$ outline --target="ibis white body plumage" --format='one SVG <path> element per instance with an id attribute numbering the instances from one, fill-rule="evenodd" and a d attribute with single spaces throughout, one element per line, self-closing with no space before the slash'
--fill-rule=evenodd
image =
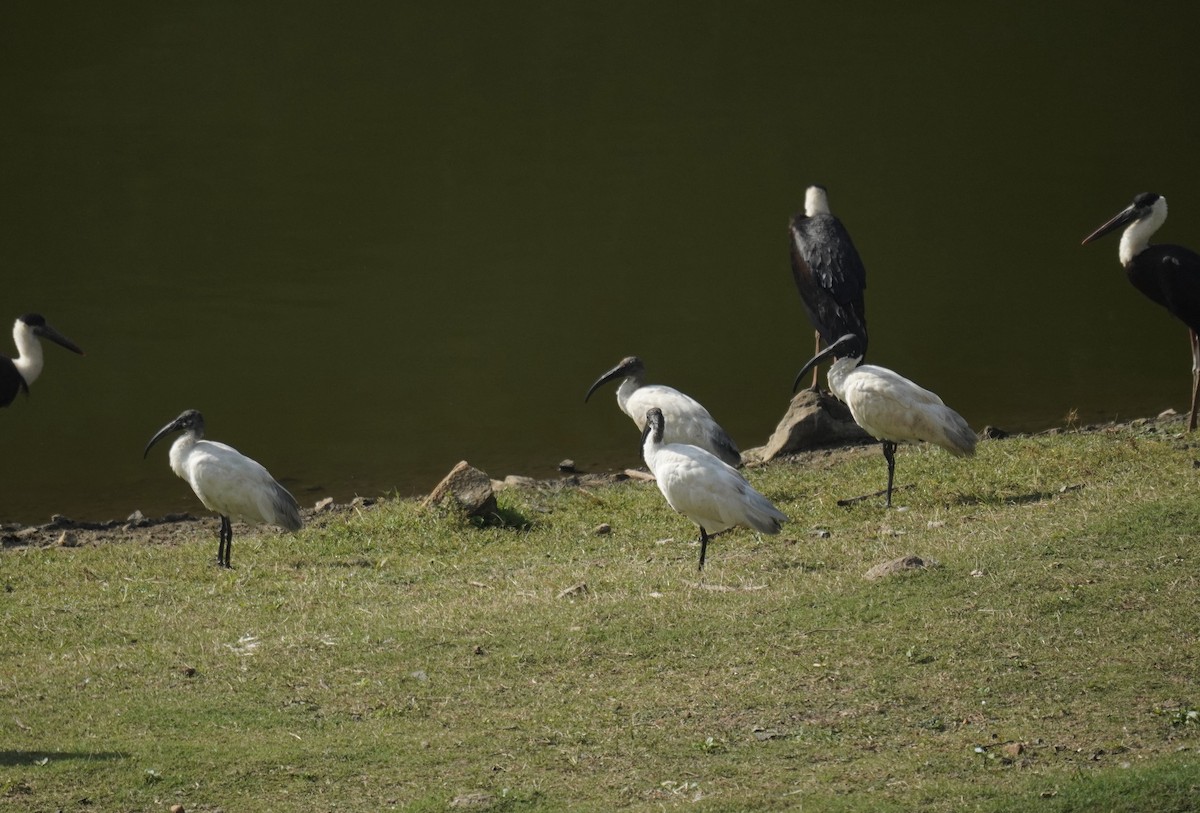
<path id="1" fill-rule="evenodd" d="M 797 377 L 794 386 L 798 386 L 803 376 L 826 356 L 839 355 L 828 371 L 828 381 L 831 392 L 847 405 L 856 423 L 872 436 L 883 442 L 883 451 L 888 464 L 887 504 L 890 508 L 894 473 L 894 455 L 897 443 L 930 442 L 957 456 L 974 455 L 977 437 L 968 424 L 957 412 L 946 406 L 938 395 L 887 368 L 861 364 L 860 338 L 846 334 L 808 362 Z"/>
<path id="2" fill-rule="evenodd" d="M 968 456 L 975 451 L 976 436 L 967 423 L 957 412 L 946 406 L 939 396 L 889 369 L 874 365 L 860 365 L 855 357 L 835 360 L 829 371 L 828 382 L 832 393 L 847 405 L 856 423 L 876 439 L 897 443 L 930 442 L 957 456 Z"/>
<path id="3" fill-rule="evenodd" d="M 659 489 L 671 507 L 699 526 L 701 547 L 699 568 L 703 570 L 708 537 L 736 526 L 746 527 L 768 534 L 777 534 L 786 517 L 764 496 L 753 488 L 740 472 L 708 451 L 692 444 L 665 442 L 665 417 L 660 408 L 651 408 L 643 421 L 643 455 L 647 466 L 655 477 Z"/>
<path id="4" fill-rule="evenodd" d="M 620 409 L 634 421 L 640 432 L 645 430 L 647 412 L 655 407 L 663 413 L 665 424 L 665 443 L 691 444 L 710 452 L 729 465 L 736 466 L 742 464 L 739 448 L 729 435 L 712 417 L 706 408 L 693 398 L 669 386 L 644 384 L 645 366 L 639 357 L 630 356 L 602 375 L 591 387 L 585 397 L 585 402 L 599 386 L 618 378 L 622 379 L 617 390 L 617 402 Z"/>
<path id="5" fill-rule="evenodd" d="M 261 464 L 225 444 L 203 439 L 204 429 L 203 417 L 196 410 L 188 410 L 158 432 L 146 447 L 146 453 L 161 438 L 174 431 L 184 432 L 171 446 L 169 459 L 172 470 L 189 485 L 206 508 L 220 515 L 222 521 L 217 564 L 229 568 L 232 536 L 231 519 L 253 524 L 271 524 L 293 532 L 303 527 L 297 501 Z"/>

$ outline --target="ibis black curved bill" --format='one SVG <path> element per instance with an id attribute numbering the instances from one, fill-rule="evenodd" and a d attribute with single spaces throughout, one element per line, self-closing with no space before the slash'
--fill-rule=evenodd
<path id="1" fill-rule="evenodd" d="M 179 430 L 178 421 L 176 420 L 160 429 L 150 440 L 144 449 L 143 458 L 145 459 L 148 455 L 149 450 L 164 437 L 174 432 Z"/>
<path id="2" fill-rule="evenodd" d="M 585 396 L 585 403 L 589 400 L 591 395 L 600 387 L 608 382 L 634 374 L 644 370 L 644 364 L 638 356 L 630 356 L 625 358 L 615 366 L 600 376 L 591 386 Z"/>
<path id="3" fill-rule="evenodd" d="M 204 425 L 202 416 L 197 410 L 189 409 L 160 429 L 150 440 L 144 450 L 143 459 L 147 457 L 149 451 L 155 444 L 168 435 L 176 431 L 189 430 L 196 431 L 199 435 L 203 435 L 203 429 Z"/>
<path id="4" fill-rule="evenodd" d="M 797 391 L 801 382 L 813 368 L 832 356 L 837 358 L 844 357 L 862 357 L 862 340 L 857 336 L 851 333 L 842 336 L 808 361 L 796 376 L 793 385 L 793 392 Z"/>

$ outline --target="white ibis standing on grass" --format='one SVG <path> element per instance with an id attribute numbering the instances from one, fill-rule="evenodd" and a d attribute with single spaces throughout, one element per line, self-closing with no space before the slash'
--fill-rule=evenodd
<path id="1" fill-rule="evenodd" d="M 765 497 L 753 488 L 738 471 L 709 452 L 693 444 L 663 442 L 668 428 L 661 408 L 649 408 L 644 418 L 643 456 L 663 495 L 672 508 L 697 524 L 700 529 L 700 547 L 699 569 L 703 569 L 709 537 L 738 525 L 754 529 L 766 534 L 777 534 L 786 517 Z"/>
<path id="2" fill-rule="evenodd" d="M 687 395 L 667 386 L 644 384 L 645 368 L 643 361 L 638 356 L 629 356 L 605 373 L 591 385 L 585 397 L 585 403 L 599 386 L 616 379 L 622 379 L 617 391 L 617 401 L 620 409 L 634 421 L 640 431 L 646 429 L 646 413 L 652 408 L 658 408 L 663 414 L 666 421 L 666 442 L 693 444 L 713 454 L 731 466 L 740 466 L 741 456 L 737 445 L 699 402 Z"/>
<path id="3" fill-rule="evenodd" d="M 146 446 L 143 458 L 160 439 L 173 432 L 180 431 L 184 433 L 172 444 L 169 457 L 172 470 L 189 484 L 204 506 L 219 515 L 221 520 L 217 561 L 219 566 L 229 568 L 232 538 L 231 518 L 254 524 L 273 524 L 290 531 L 298 531 L 302 525 L 298 504 L 291 494 L 273 478 L 264 467 L 226 444 L 203 440 L 205 424 L 201 413 L 195 410 L 187 410 L 156 433 Z"/>
<path id="4" fill-rule="evenodd" d="M 866 286 L 866 270 L 845 226 L 830 211 L 826 188 L 813 184 L 806 191 L 804 212 L 795 215 L 790 222 L 791 249 L 790 256 L 794 280 L 810 320 L 816 331 L 816 346 L 813 353 L 818 352 L 822 341 L 829 345 L 845 334 L 854 333 L 861 338 L 861 350 L 865 355 L 867 340 L 864 293 Z M 817 370 L 814 369 L 813 387 L 817 384 Z"/>
<path id="5" fill-rule="evenodd" d="M 1198 395 L 1200 391 L 1200 271 L 1200 255 L 1185 247 L 1167 244 L 1149 244 L 1149 239 L 1167 218 L 1166 198 L 1154 193 L 1143 193 L 1136 196 L 1131 204 L 1085 238 L 1082 244 L 1087 244 L 1125 225 L 1119 248 L 1119 258 L 1131 283 L 1147 297 L 1164 307 L 1189 328 L 1193 365 L 1193 386 L 1188 430 L 1195 430 L 1197 425 Z"/>
<path id="6" fill-rule="evenodd" d="M 958 413 L 946 406 L 938 396 L 887 368 L 862 364 L 861 340 L 851 333 L 837 340 L 807 363 L 796 377 L 793 388 L 797 388 L 808 371 L 830 355 L 838 356 L 828 371 L 828 383 L 833 394 L 847 405 L 856 423 L 872 436 L 881 441 L 888 468 L 886 506 L 891 506 L 897 443 L 928 441 L 957 456 L 974 455 L 977 438 L 967 423 Z"/>
<path id="7" fill-rule="evenodd" d="M 43 353 L 39 337 L 50 340 L 75 353 L 83 355 L 83 351 L 75 344 L 50 326 L 40 314 L 32 313 L 19 317 L 14 324 L 13 334 L 18 356 L 14 360 L 0 355 L 0 406 L 8 407 L 21 390 L 28 395 L 29 387 L 39 376 L 43 367 Z"/>

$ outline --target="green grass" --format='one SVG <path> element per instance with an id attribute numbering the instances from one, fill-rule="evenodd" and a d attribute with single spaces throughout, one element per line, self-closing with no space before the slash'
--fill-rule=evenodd
<path id="1" fill-rule="evenodd" d="M 840 508 L 835 500 L 878 489 L 886 474 L 878 447 L 750 470 L 747 475 L 792 518 L 778 538 L 739 531 L 716 537 L 699 579 L 694 526 L 670 510 L 652 484 L 500 493 L 507 527 L 488 527 L 400 500 L 350 518 L 334 516 L 294 537 L 239 536 L 232 573 L 210 566 L 215 538 L 182 545 L 130 544 L 4 550 L 0 560 L 0 810 L 186 810 L 509 811 L 645 809 L 867 811 L 1183 811 L 1200 807 L 1200 582 L 1195 553 L 1200 530 L 1200 451 L 1170 432 L 1129 429 L 983 442 L 975 459 L 957 460 L 931 448 L 903 448 L 898 455 L 899 510 L 885 511 L 879 498 Z M 872 565 L 910 552 L 939 562 L 935 568 L 872 582 L 862 576 Z"/>

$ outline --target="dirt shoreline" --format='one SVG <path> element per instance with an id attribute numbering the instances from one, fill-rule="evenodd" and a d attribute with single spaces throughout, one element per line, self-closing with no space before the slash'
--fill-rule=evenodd
<path id="1" fill-rule="evenodd" d="M 77 520 L 55 513 L 49 522 L 40 524 L 0 523 L 0 550 L 17 550 L 33 547 L 78 547 L 108 543 L 137 542 L 149 544 L 181 544 L 201 539 L 215 539 L 219 523 L 216 515 L 205 511 L 196 501 L 202 512 L 171 513 L 160 517 L 146 517 L 138 510 L 126 518 L 101 521 Z M 513 475 L 501 480 L 493 480 L 493 490 L 520 488 L 559 490 L 565 488 L 594 488 L 639 478 L 638 473 L 631 471 L 599 473 L 567 473 L 560 477 L 541 479 Z M 301 510 L 305 528 L 320 527 L 353 514 L 373 510 L 383 504 L 420 498 L 360 497 L 348 503 L 336 503 L 329 497 Z M 237 537 L 252 532 L 250 527 L 234 522 Z"/>
<path id="2" fill-rule="evenodd" d="M 79 521 L 57 514 L 48 522 L 40 525 L 0 524 L 0 550 L 10 551 L 36 547 L 76 547 L 114 543 L 181 544 L 216 538 L 218 523 L 216 516 L 208 513 L 175 513 L 151 519 L 136 511 L 126 518 L 103 521 Z M 595 473 L 569 472 L 557 477 L 542 479 L 513 475 L 492 482 L 496 491 L 515 488 L 557 490 L 568 488 L 595 488 L 650 478 L 644 470 L 628 470 Z M 1052 428 L 1032 435 L 1051 435 L 1071 432 L 1110 433 L 1132 429 L 1149 433 L 1168 431 L 1183 433 L 1182 416 L 1171 409 L 1154 417 L 1074 427 Z M 306 527 L 320 527 L 353 514 L 372 510 L 397 498 L 356 498 L 351 503 L 335 503 L 329 497 L 301 511 Z M 856 443 L 816 448 L 783 456 L 751 466 L 767 466 L 782 463 L 793 465 L 812 463 L 828 466 L 851 454 L 867 453 L 874 444 Z M 996 440 L 1011 436 L 1002 430 L 986 427 L 980 437 Z M 250 530 L 243 526 L 236 531 L 239 536 Z M 747 457 L 753 459 L 753 450 L 748 450 Z"/>

